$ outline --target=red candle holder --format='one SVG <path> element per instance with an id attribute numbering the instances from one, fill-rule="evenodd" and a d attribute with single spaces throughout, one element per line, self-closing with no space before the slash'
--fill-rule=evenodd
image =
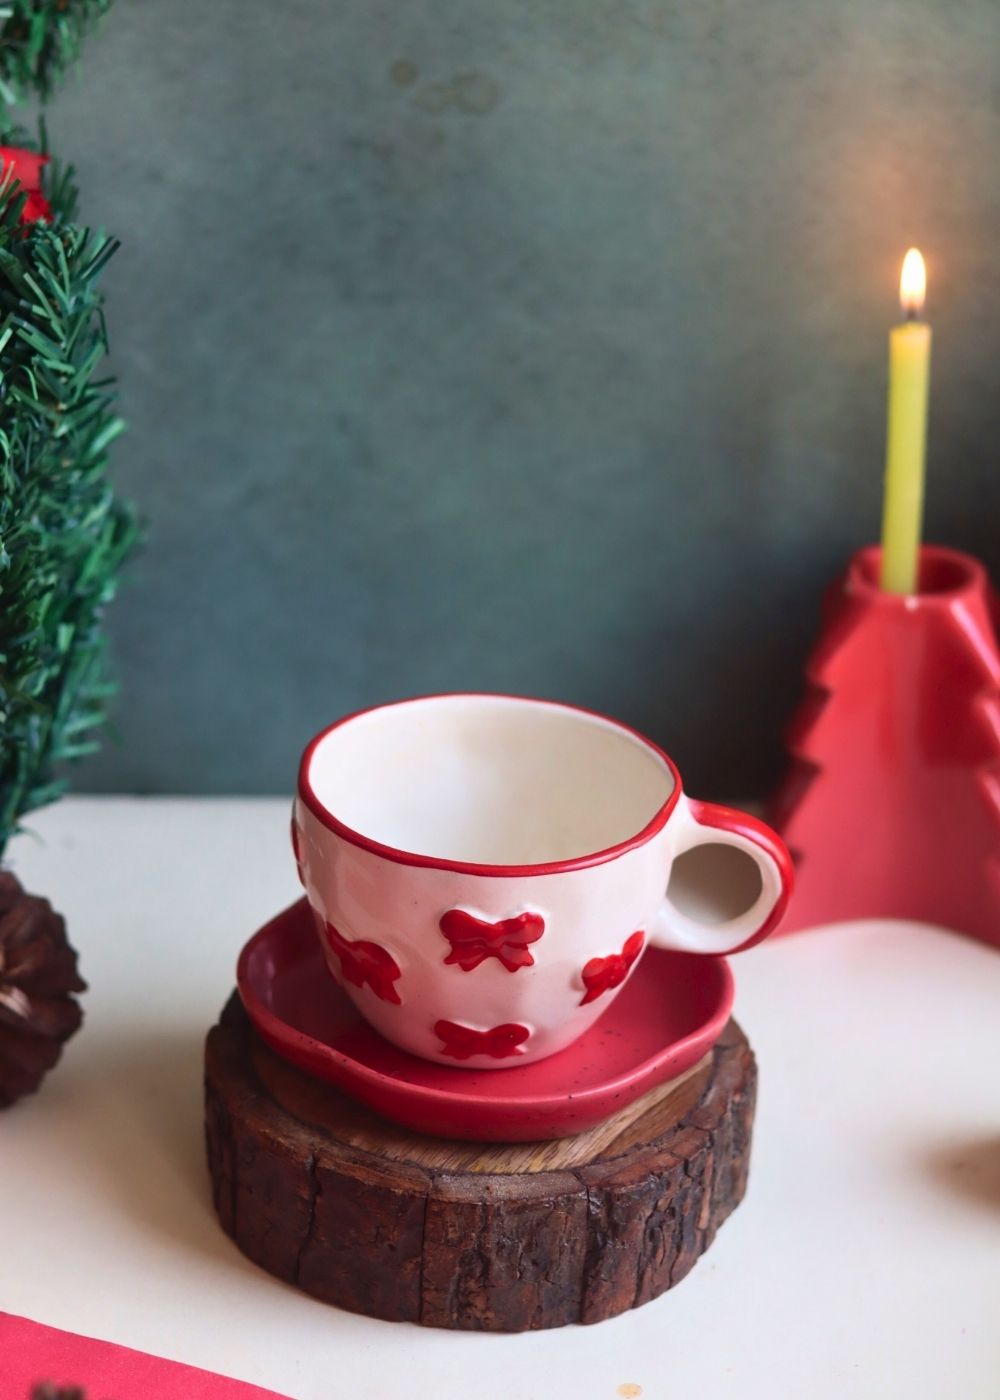
<path id="1" fill-rule="evenodd" d="M 796 888 L 780 932 L 858 918 L 896 918 L 942 925 L 1000 947 L 1000 602 L 978 560 L 954 550 L 928 545 L 921 550 L 918 592 L 911 595 L 891 595 L 879 589 L 880 549 L 861 549 L 825 597 L 822 633 L 806 667 L 807 693 L 786 735 L 792 763 L 771 804 L 770 821 L 782 834 L 796 862 Z"/>

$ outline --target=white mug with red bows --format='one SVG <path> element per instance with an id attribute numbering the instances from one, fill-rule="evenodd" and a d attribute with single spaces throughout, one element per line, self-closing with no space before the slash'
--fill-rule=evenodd
<path id="1" fill-rule="evenodd" d="M 711 956 L 741 951 L 764 938 L 781 918 L 793 879 L 788 854 L 777 835 L 751 816 L 686 797 L 676 765 L 653 742 L 614 720 L 569 705 L 502 695 L 456 694 L 420 698 L 369 709 L 338 721 L 311 741 L 302 758 L 292 832 L 296 858 L 329 969 L 366 1019 L 391 1042 L 416 1055 L 450 1066 L 513 1068 L 558 1052 L 582 1034 L 608 1007 L 651 944 Z M 700 922 L 670 885 L 673 858 L 703 844 L 738 848 L 756 862 L 760 890 L 748 909 L 719 923 Z"/>

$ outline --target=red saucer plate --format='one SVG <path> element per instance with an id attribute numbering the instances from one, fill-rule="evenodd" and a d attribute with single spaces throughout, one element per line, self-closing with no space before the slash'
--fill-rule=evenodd
<path id="1" fill-rule="evenodd" d="M 568 1136 L 587 1130 L 657 1086 L 685 1073 L 714 1045 L 729 1017 L 733 999 L 733 979 L 725 960 L 648 948 L 631 980 L 601 1018 L 577 1041 L 559 1054 L 521 1068 L 483 1071 L 441 1066 L 396 1049 L 368 1025 L 326 970 L 307 903 L 302 899 L 261 928 L 245 946 L 238 961 L 237 980 L 241 999 L 259 1035 L 282 1057 L 407 1128 L 439 1136 L 478 1141 L 529 1141 Z"/>

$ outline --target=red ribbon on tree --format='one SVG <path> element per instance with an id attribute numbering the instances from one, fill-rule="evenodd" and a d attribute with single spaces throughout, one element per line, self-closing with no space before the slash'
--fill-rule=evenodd
<path id="1" fill-rule="evenodd" d="M 8 178 L 11 172 L 26 196 L 20 219 L 22 226 L 41 221 L 51 224 L 53 216 L 51 205 L 42 191 L 42 169 L 50 160 L 48 154 L 36 152 L 21 148 L 0 146 L 0 164 L 3 176 Z"/>

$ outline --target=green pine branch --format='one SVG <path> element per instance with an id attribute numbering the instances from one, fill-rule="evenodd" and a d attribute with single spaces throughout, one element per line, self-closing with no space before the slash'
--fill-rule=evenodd
<path id="1" fill-rule="evenodd" d="M 0 190 L 0 852 L 25 813 L 55 799 L 64 790 L 63 764 L 94 750 L 110 689 L 100 620 L 114 592 L 119 568 L 138 534 L 133 511 L 114 496 L 106 476 L 109 447 L 124 426 L 114 410 L 114 385 L 102 372 L 106 346 L 99 276 L 117 246 L 111 239 L 73 222 L 76 194 L 71 172 L 64 169 L 46 182 L 55 219 L 24 227 L 18 222 L 24 198 L 10 182 Z"/>
<path id="2" fill-rule="evenodd" d="M 66 69 L 78 56 L 84 38 L 110 7 L 111 0 L 0 0 L 0 101 L 9 107 L 33 95 L 47 101 Z"/>

